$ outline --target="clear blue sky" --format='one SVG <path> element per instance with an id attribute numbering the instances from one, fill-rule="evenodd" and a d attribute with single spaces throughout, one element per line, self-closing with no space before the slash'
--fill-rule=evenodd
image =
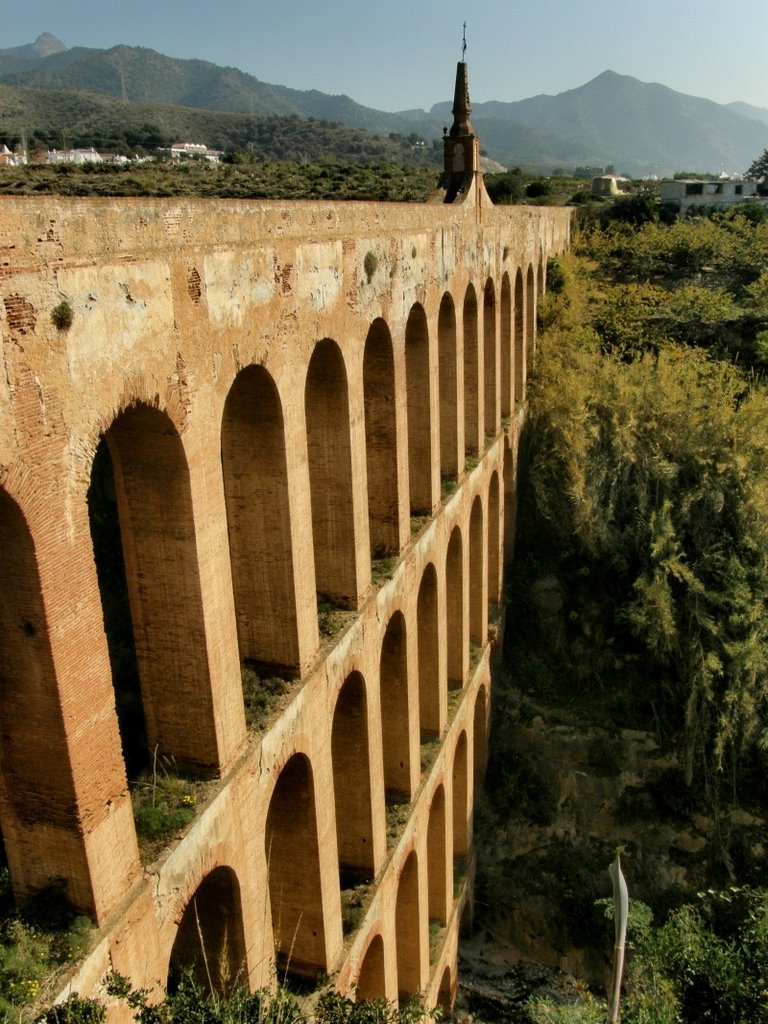
<path id="1" fill-rule="evenodd" d="M 462 23 L 466 19 L 471 94 L 473 101 L 522 99 L 540 93 L 556 93 L 580 86 L 606 69 L 723 103 L 739 100 L 768 108 L 768 0 L 644 0 L 630 5 L 624 0 L 486 0 L 482 4 L 447 0 L 279 0 L 0 0 L 0 49 L 23 45 L 47 30 L 69 46 L 109 47 L 120 43 L 150 47 L 173 57 L 205 59 L 241 68 L 265 82 L 347 95 L 359 102 L 385 111 L 424 107 L 451 98 L 455 63 L 460 57 Z"/>

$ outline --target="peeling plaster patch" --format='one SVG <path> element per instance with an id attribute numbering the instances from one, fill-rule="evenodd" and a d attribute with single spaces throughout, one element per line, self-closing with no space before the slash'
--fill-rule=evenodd
<path id="1" fill-rule="evenodd" d="M 217 381 L 221 370 L 222 360 L 222 352 L 214 352 L 212 355 L 213 378 Z"/>
<path id="2" fill-rule="evenodd" d="M 77 329 L 67 332 L 67 355 L 73 375 L 104 377 L 117 367 L 125 374 L 129 362 L 126 358 L 134 347 L 144 353 L 148 338 L 169 333 L 173 325 L 174 317 L 169 268 L 164 262 L 139 263 L 63 269 L 57 270 L 57 283 L 60 292 L 67 296 L 75 314 Z"/>
<path id="3" fill-rule="evenodd" d="M 297 250 L 297 259 L 296 263 L 298 284 L 298 297 L 300 302 L 308 301 L 313 308 L 319 310 L 328 310 L 340 299 L 342 288 L 342 246 L 341 241 L 327 243 L 299 246 Z"/>
<path id="4" fill-rule="evenodd" d="M 203 274 L 210 321 L 216 325 L 241 326 L 251 308 L 267 304 L 273 298 L 275 290 L 274 275 L 274 256 L 271 250 L 259 250 L 245 257 L 231 252 L 214 253 L 205 257 Z"/>

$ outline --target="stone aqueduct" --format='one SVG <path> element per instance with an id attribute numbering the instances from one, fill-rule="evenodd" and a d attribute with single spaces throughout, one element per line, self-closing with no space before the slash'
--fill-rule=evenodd
<path id="1" fill-rule="evenodd" d="M 0 323 L 3 346 L 0 406 L 0 825 L 15 898 L 20 901 L 56 880 L 98 926 L 92 950 L 63 988 L 93 994 L 110 968 L 152 988 L 200 959 L 201 936 L 215 987 L 225 988 L 236 975 L 256 988 L 284 970 L 310 976 L 326 972 L 341 991 L 396 1000 L 411 992 L 448 1006 L 454 997 L 459 919 L 471 891 L 473 791 L 483 773 L 490 697 L 490 663 L 499 611 L 505 540 L 513 529 L 517 432 L 547 259 L 569 245 L 569 215 L 564 209 L 491 207 L 482 189 L 454 205 L 5 198 L 0 207 Z M 215 780 L 186 831 L 150 861 L 140 856 L 129 790 L 131 736 L 121 735 L 107 626 L 115 593 L 98 562 L 89 508 L 100 458 L 119 529 L 148 749 Z M 281 713 L 260 731 L 246 727 L 241 672 L 244 661 L 296 679 Z M 357 926 L 345 935 L 341 905 L 351 886 L 368 881 L 371 890 Z M 317 625 L 327 604 L 348 609 L 343 632 L 327 638 Z M 71 327 L 54 327 L 50 313 L 64 299 L 73 313 Z M 375 574 L 386 554 L 389 579 Z"/>

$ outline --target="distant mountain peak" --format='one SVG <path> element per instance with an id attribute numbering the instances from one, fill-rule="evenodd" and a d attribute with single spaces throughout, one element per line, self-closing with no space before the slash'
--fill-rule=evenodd
<path id="1" fill-rule="evenodd" d="M 45 57 L 52 54 L 65 51 L 67 47 L 63 42 L 49 33 L 45 32 L 40 34 L 32 45 L 32 49 L 41 57 Z"/>
<path id="2" fill-rule="evenodd" d="M 26 61 L 36 61 L 68 50 L 66 45 L 50 33 L 45 32 L 39 35 L 34 43 L 29 43 L 21 46 L 0 50 L 0 57 Z"/>

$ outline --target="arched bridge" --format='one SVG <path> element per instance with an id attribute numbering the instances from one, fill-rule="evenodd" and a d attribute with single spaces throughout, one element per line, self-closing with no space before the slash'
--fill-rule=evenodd
<path id="1" fill-rule="evenodd" d="M 498 634 L 504 549 L 513 528 L 516 442 L 547 259 L 569 245 L 569 214 L 560 209 L 492 207 L 481 198 L 461 205 L 18 198 L 0 200 L 0 580 L 0 826 L 15 899 L 21 901 L 55 881 L 98 926 L 92 950 L 68 982 L 87 995 L 110 968 L 140 985 L 165 985 L 206 959 L 212 987 L 268 984 L 275 968 L 306 977 L 329 973 L 340 990 L 395 1000 L 412 992 L 449 1006 L 455 989 L 458 922 L 471 889 L 473 792 L 484 770 L 493 641 Z M 136 839 L 178 781 L 182 816 L 166 842 Z"/>

